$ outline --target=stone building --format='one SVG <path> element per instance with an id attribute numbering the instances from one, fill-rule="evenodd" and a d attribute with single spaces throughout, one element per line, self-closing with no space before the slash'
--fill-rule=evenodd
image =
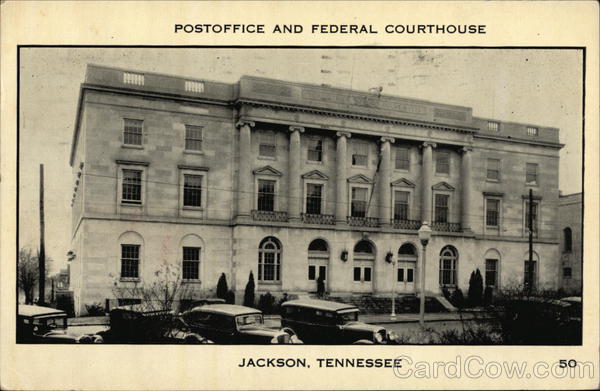
<path id="1" fill-rule="evenodd" d="M 561 264 L 560 277 L 560 287 L 570 293 L 581 294 L 582 288 L 582 277 L 583 247 L 582 228 L 583 214 L 582 193 L 576 193 L 572 194 L 559 196 L 559 220 L 560 224 L 558 228 L 561 236 L 560 245 L 560 258 Z"/>
<path id="2" fill-rule="evenodd" d="M 434 233 L 427 248 L 426 290 L 437 295 L 441 286 L 467 288 L 470 273 L 479 267 L 488 285 L 496 287 L 523 284 L 527 256 L 526 197 L 530 188 L 534 190 L 535 278 L 537 286 L 556 287 L 559 282 L 558 191 L 559 129 L 473 117 L 471 108 L 330 87 L 245 76 L 233 84 L 89 65 L 80 95 L 70 160 L 74 177 L 72 208 L 74 254 L 71 279 L 78 312 L 87 304 L 113 298 L 114 288 L 150 281 L 162 262 L 180 266 L 185 280 L 200 295 L 211 295 L 222 272 L 240 302 L 251 270 L 259 293 L 268 291 L 274 294 L 316 291 L 316 280 L 323 275 L 327 291 L 335 295 L 413 293 L 418 290 L 421 247 L 416 233 L 423 221 L 431 224 Z"/>

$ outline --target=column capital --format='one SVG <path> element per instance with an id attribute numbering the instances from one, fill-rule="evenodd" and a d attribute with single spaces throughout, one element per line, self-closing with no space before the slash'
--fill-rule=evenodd
<path id="1" fill-rule="evenodd" d="M 464 146 L 460 148 L 460 152 L 464 154 L 465 153 L 472 152 L 473 148 L 470 146 Z"/>
<path id="2" fill-rule="evenodd" d="M 380 138 L 380 140 L 381 143 L 390 142 L 388 143 L 393 143 L 395 142 L 395 138 L 391 137 L 384 137 L 386 136 Z"/>
<path id="3" fill-rule="evenodd" d="M 240 119 L 236 124 L 236 128 L 239 128 L 245 125 L 246 125 L 252 128 L 255 127 L 255 122 L 253 121 L 248 120 L 244 120 Z"/>
<path id="4" fill-rule="evenodd" d="M 345 132 L 340 131 L 336 132 L 336 134 L 337 137 L 342 137 L 351 138 L 351 133 L 349 132 Z"/>
<path id="5" fill-rule="evenodd" d="M 436 148 L 437 146 L 437 144 L 433 142 L 426 141 L 422 143 L 421 147 L 425 148 L 427 147 Z"/>
<path id="6" fill-rule="evenodd" d="M 296 131 L 303 133 L 305 130 L 305 128 L 300 126 L 291 125 L 288 130 L 292 133 Z"/>

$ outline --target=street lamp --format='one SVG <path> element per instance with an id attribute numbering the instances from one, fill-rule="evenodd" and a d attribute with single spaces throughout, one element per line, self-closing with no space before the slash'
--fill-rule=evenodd
<path id="1" fill-rule="evenodd" d="M 420 324 L 423 328 L 424 326 L 425 300 L 425 281 L 426 259 L 426 248 L 431 237 L 431 233 L 432 231 L 427 221 L 425 221 L 418 231 L 418 237 L 422 245 L 423 250 L 421 259 L 420 280 Z"/>
<path id="2" fill-rule="evenodd" d="M 395 291 L 396 279 L 395 281 L 396 276 L 396 272 L 395 268 L 396 262 L 395 260 L 392 252 L 388 252 L 387 256 L 386 257 L 386 261 L 392 265 L 392 290 L 391 311 L 390 317 L 391 321 L 396 319 L 395 304 Z"/>

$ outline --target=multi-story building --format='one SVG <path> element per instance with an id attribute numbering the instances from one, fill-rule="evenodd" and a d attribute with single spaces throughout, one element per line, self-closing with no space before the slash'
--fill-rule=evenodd
<path id="1" fill-rule="evenodd" d="M 560 224 L 558 228 L 561 234 L 560 249 L 561 264 L 560 277 L 560 287 L 569 293 L 581 294 L 582 288 L 582 255 L 583 251 L 582 246 L 582 228 L 583 214 L 582 193 L 576 193 L 572 194 L 559 196 L 559 220 Z"/>
<path id="2" fill-rule="evenodd" d="M 423 222 L 430 223 L 434 233 L 427 247 L 426 290 L 436 295 L 442 286 L 467 288 L 470 274 L 478 267 L 491 287 L 523 284 L 528 259 L 527 194 L 534 189 L 534 280 L 538 286 L 557 287 L 559 280 L 558 193 L 559 129 L 472 117 L 472 108 L 351 90 L 246 76 L 231 84 L 89 65 L 81 89 L 70 160 L 74 173 L 73 212 L 73 261 L 71 283 L 78 312 L 87 304 L 113 298 L 113 288 L 150 281 L 162 263 L 180 265 L 183 279 L 200 294 L 210 294 L 223 272 L 239 301 L 252 270 L 258 292 L 278 293 L 316 291 L 316 280 L 323 275 L 327 291 L 335 295 L 409 293 L 418 291 L 421 246 L 416 233 Z"/>

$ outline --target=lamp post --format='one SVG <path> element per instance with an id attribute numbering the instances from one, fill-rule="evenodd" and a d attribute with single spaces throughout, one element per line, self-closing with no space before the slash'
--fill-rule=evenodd
<path id="1" fill-rule="evenodd" d="M 431 233 L 432 231 L 428 223 L 426 220 L 418 231 L 418 236 L 423 248 L 421 260 L 420 277 L 420 320 L 420 324 L 423 328 L 424 326 L 425 300 L 425 281 L 426 259 L 426 248 L 431 237 Z"/>
<path id="2" fill-rule="evenodd" d="M 390 318 L 391 320 L 395 320 L 396 318 L 395 305 L 395 291 L 396 279 L 395 281 L 396 275 L 396 271 L 395 264 L 396 266 L 396 262 L 392 257 L 391 265 L 392 263 L 392 298 L 391 305 L 392 305 Z"/>

